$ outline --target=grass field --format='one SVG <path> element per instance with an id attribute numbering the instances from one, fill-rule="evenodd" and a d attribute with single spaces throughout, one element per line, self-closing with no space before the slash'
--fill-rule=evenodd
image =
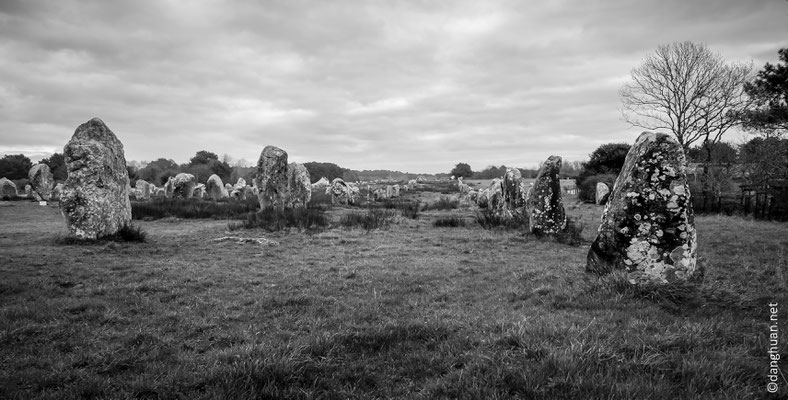
<path id="1" fill-rule="evenodd" d="M 66 229 L 55 203 L 45 207 L 29 202 L 5 202 L 0 207 L 0 353 L 0 398 L 328 398 L 604 399 L 615 398 L 658 398 L 757 399 L 767 397 L 769 302 L 788 305 L 788 225 L 730 217 L 698 216 L 699 252 L 707 268 L 704 283 L 693 292 L 633 290 L 617 275 L 600 278 L 583 272 L 588 243 L 573 247 L 511 230 L 485 230 L 474 222 L 475 211 L 463 203 L 457 209 L 420 211 L 417 219 L 401 218 L 381 229 L 343 228 L 337 221 L 356 209 L 337 207 L 327 210 L 333 226 L 314 234 L 293 230 L 229 229 L 227 220 L 170 218 L 133 223 L 147 232 L 148 243 L 64 244 Z M 570 202 L 567 213 L 587 225 L 582 237 L 592 240 L 602 208 Z M 447 195 L 438 192 L 407 192 L 407 197 L 428 203 Z M 436 219 L 463 219 L 466 226 L 434 227 Z M 788 332 L 788 310 L 780 309 L 780 332 Z M 785 396 L 788 385 L 782 377 L 779 390 Z"/>

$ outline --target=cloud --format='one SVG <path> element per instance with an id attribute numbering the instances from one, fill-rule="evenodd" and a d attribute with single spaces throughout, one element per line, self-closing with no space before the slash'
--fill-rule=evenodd
<path id="1" fill-rule="evenodd" d="M 446 172 L 458 162 L 468 162 L 477 170 L 489 165 L 535 166 L 552 153 L 580 161 L 602 143 L 633 140 L 638 131 L 620 120 L 618 89 L 642 58 L 662 43 L 687 40 L 705 43 L 731 61 L 754 61 L 756 68 L 776 59 L 788 6 L 783 2 L 696 1 L 636 2 L 622 0 L 577 2 L 470 1 L 436 2 L 275 1 L 254 3 L 156 1 L 116 2 L 63 0 L 35 2 L 6 0 L 0 3 L 0 70 L 5 71 L 0 90 L 0 151 L 46 152 L 62 149 L 77 126 L 93 117 L 101 117 L 122 140 L 129 160 L 148 160 L 164 157 L 184 162 L 200 149 L 255 161 L 265 144 L 282 146 L 294 161 L 326 161 L 357 169 L 389 168 L 417 172 Z"/>

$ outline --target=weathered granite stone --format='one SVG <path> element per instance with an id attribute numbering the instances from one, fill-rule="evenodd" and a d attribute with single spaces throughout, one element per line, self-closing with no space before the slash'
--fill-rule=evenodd
<path id="1" fill-rule="evenodd" d="M 218 200 L 225 197 L 224 192 L 224 185 L 222 182 L 222 178 L 218 177 L 220 175 L 212 174 L 205 183 L 205 193 L 209 199 L 214 200 Z"/>
<path id="2" fill-rule="evenodd" d="M 204 184 L 198 183 L 194 188 L 192 197 L 198 198 L 202 199 L 205 198 L 206 193 Z"/>
<path id="3" fill-rule="evenodd" d="M 194 189 L 197 183 L 194 175 L 186 173 L 178 173 L 174 178 L 172 182 L 173 188 L 173 198 L 191 198 L 193 195 Z"/>
<path id="4" fill-rule="evenodd" d="M 489 194 L 490 190 L 488 189 L 480 189 L 477 196 L 476 203 L 479 208 L 488 208 L 489 206 Z"/>
<path id="5" fill-rule="evenodd" d="M 396 184 L 392 186 L 392 197 L 400 197 L 400 186 L 397 184 Z"/>
<path id="6" fill-rule="evenodd" d="M 328 191 L 331 196 L 332 204 L 338 204 L 336 203 L 347 205 L 352 202 L 351 194 L 350 189 L 344 180 L 340 178 L 335 178 L 328 189 Z M 389 190 L 387 189 L 387 195 Z"/>
<path id="7" fill-rule="evenodd" d="M 288 156 L 286 152 L 278 147 L 269 145 L 264 148 L 259 158 L 257 166 L 257 187 L 259 188 L 258 199 L 261 208 L 273 207 L 281 209 L 285 207 L 287 198 L 287 176 Z"/>
<path id="8" fill-rule="evenodd" d="M 144 180 L 138 179 L 135 183 L 135 187 L 137 190 L 137 200 L 149 200 L 151 196 L 151 184 Z"/>
<path id="9" fill-rule="evenodd" d="M 530 229 L 532 233 L 539 234 L 554 234 L 563 230 L 566 226 L 566 216 L 562 200 L 562 193 L 558 174 L 560 170 L 562 161 L 561 157 L 557 156 L 550 156 L 543 164 L 531 189 L 527 201 L 527 208 L 529 212 Z"/>
<path id="10" fill-rule="evenodd" d="M 64 186 L 63 183 L 57 183 L 53 189 L 52 188 L 51 200 L 55 201 L 59 201 Z"/>
<path id="11" fill-rule="evenodd" d="M 696 253 L 697 240 L 690 192 L 686 177 L 686 161 L 682 147 L 672 136 L 660 133 L 643 132 L 627 154 L 623 168 L 616 181 L 603 214 L 598 236 L 588 252 L 586 270 L 599 273 L 608 273 L 614 270 L 626 270 L 629 281 L 634 284 L 651 283 L 661 284 L 692 279 L 698 273 Z"/>
<path id="12" fill-rule="evenodd" d="M 610 188 L 606 183 L 602 182 L 598 182 L 596 186 L 595 202 L 598 206 L 606 203 L 610 192 Z"/>
<path id="13" fill-rule="evenodd" d="M 492 180 L 492 181 L 488 189 L 487 196 L 488 208 L 495 210 L 501 210 L 503 206 L 503 194 L 502 181 L 499 177 Z"/>
<path id="14" fill-rule="evenodd" d="M 174 194 L 174 177 L 170 176 L 164 186 L 164 189 L 165 197 L 169 199 L 169 198 L 173 198 Z"/>
<path id="15" fill-rule="evenodd" d="M 408 186 L 409 190 L 414 190 L 416 188 L 417 182 L 417 181 L 412 179 L 408 181 Z"/>
<path id="16" fill-rule="evenodd" d="M 31 198 L 33 197 L 32 192 L 33 192 L 32 187 L 30 184 L 26 184 L 24 189 L 26 197 Z"/>
<path id="17" fill-rule="evenodd" d="M 14 198 L 18 196 L 18 191 L 16 186 L 13 181 L 12 181 L 4 177 L 0 179 L 0 199 L 5 198 Z"/>
<path id="18" fill-rule="evenodd" d="M 319 180 L 312 184 L 312 188 L 317 189 L 325 188 L 329 186 L 331 184 L 330 183 L 326 177 L 321 177 Z"/>
<path id="19" fill-rule="evenodd" d="M 522 183 L 522 176 L 520 170 L 516 168 L 507 168 L 502 181 L 502 189 L 503 209 L 513 212 L 524 207 L 525 205 L 525 199 L 524 195 L 521 191 Z"/>
<path id="20" fill-rule="evenodd" d="M 61 192 L 60 209 L 70 233 L 78 238 L 91 239 L 114 234 L 131 220 L 131 207 L 129 199 L 129 180 L 123 146 L 113 132 L 99 118 L 94 118 L 77 128 L 71 139 L 65 146 L 63 152 L 68 173 L 68 177 Z"/>
<path id="21" fill-rule="evenodd" d="M 34 198 L 38 201 L 46 201 L 50 200 L 51 195 L 54 184 L 54 179 L 52 174 L 48 165 L 40 163 L 33 166 L 29 171 L 28 178 L 33 190 L 32 193 Z"/>
<path id="22" fill-rule="evenodd" d="M 304 165 L 296 163 L 289 163 L 287 171 L 287 188 L 288 196 L 287 207 L 306 207 L 310 201 L 312 188 L 311 179 L 308 171 Z"/>

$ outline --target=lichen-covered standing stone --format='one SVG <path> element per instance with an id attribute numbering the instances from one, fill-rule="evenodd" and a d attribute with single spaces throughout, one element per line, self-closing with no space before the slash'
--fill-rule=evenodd
<path id="1" fill-rule="evenodd" d="M 207 179 L 205 186 L 206 195 L 209 199 L 214 200 L 218 200 L 225 197 L 224 192 L 225 191 L 223 182 L 219 176 L 214 174 Z"/>
<path id="2" fill-rule="evenodd" d="M 288 156 L 286 152 L 278 147 L 269 145 L 264 148 L 258 160 L 256 181 L 259 189 L 258 196 L 258 200 L 262 209 L 269 207 L 284 209 L 287 196 L 287 176 Z"/>
<path id="3" fill-rule="evenodd" d="M 287 176 L 288 197 L 287 206 L 290 207 L 306 207 L 311 199 L 311 188 L 312 190 L 311 179 L 308 170 L 304 165 L 296 163 L 291 163 L 288 165 Z"/>
<path id="4" fill-rule="evenodd" d="M 16 185 L 10 180 L 4 177 L 0 179 L 0 198 L 14 198 L 18 196 L 18 191 Z"/>
<path id="5" fill-rule="evenodd" d="M 38 201 L 47 201 L 51 199 L 52 190 L 54 187 L 54 179 L 52 174 L 48 165 L 40 163 L 33 166 L 29 171 L 28 178 L 33 190 L 32 193 L 34 198 Z"/>
<path id="6" fill-rule="evenodd" d="M 197 183 L 194 175 L 186 173 L 179 173 L 173 178 L 172 183 L 172 196 L 175 198 L 191 198 L 193 195 L 194 189 Z"/>
<path id="7" fill-rule="evenodd" d="M 522 176 L 520 170 L 516 168 L 507 168 L 506 172 L 504 175 L 502 183 L 502 193 L 503 207 L 505 210 L 512 211 L 523 208 L 525 204 L 525 198 L 521 192 Z"/>
<path id="8" fill-rule="evenodd" d="M 144 180 L 138 179 L 135 183 L 135 189 L 137 189 L 137 200 L 149 200 L 151 196 L 151 184 Z"/>
<path id="9" fill-rule="evenodd" d="M 558 175 L 561 167 L 562 161 L 561 157 L 557 156 L 550 156 L 543 164 L 539 171 L 533 186 L 528 194 L 527 207 L 529 213 L 530 229 L 532 233 L 539 234 L 553 234 L 562 231 L 566 226 L 566 216 L 562 200 L 560 183 Z"/>
<path id="10" fill-rule="evenodd" d="M 129 180 L 123 146 L 113 132 L 99 118 L 94 118 L 77 128 L 71 139 L 64 147 L 64 155 L 68 176 L 61 193 L 60 208 L 71 234 L 81 239 L 91 239 L 114 234 L 131 220 L 131 208 L 129 198 Z"/>
<path id="11" fill-rule="evenodd" d="M 52 190 L 51 199 L 55 201 L 59 201 L 61 193 L 62 193 L 63 185 L 64 187 L 63 183 L 57 183 L 53 189 Z"/>
<path id="12" fill-rule="evenodd" d="M 332 204 L 340 203 L 339 204 L 347 205 L 352 202 L 350 190 L 348 186 L 344 180 L 340 178 L 335 178 L 332 182 L 327 191 L 331 196 Z M 389 198 L 392 189 L 391 186 L 388 186 L 386 192 L 386 198 Z"/>
<path id="13" fill-rule="evenodd" d="M 598 182 L 596 186 L 595 201 L 596 205 L 601 205 L 606 203 L 610 192 L 610 188 L 606 183 L 602 182 Z"/>
<path id="14" fill-rule="evenodd" d="M 689 188 L 686 177 L 686 162 L 682 147 L 672 136 L 660 133 L 643 132 L 627 154 L 624 166 L 615 183 L 604 212 L 598 235 L 588 252 L 586 270 L 599 273 L 607 273 L 617 269 L 626 270 L 630 282 L 635 284 L 648 283 L 660 284 L 691 279 L 697 272 L 696 246 L 697 240 Z"/>
<path id="15" fill-rule="evenodd" d="M 498 178 L 492 179 L 492 181 L 488 189 L 487 197 L 488 207 L 493 210 L 500 211 L 503 207 L 503 188 L 502 179 Z"/>

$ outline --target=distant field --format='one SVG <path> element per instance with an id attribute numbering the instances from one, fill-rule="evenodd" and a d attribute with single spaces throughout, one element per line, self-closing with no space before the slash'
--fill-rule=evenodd
<path id="1" fill-rule="evenodd" d="M 758 399 L 766 397 L 768 302 L 788 303 L 788 225 L 727 217 L 697 217 L 700 255 L 708 267 L 704 282 L 697 292 L 641 292 L 631 289 L 617 276 L 601 278 L 583 271 L 588 244 L 575 247 L 533 237 L 516 230 L 485 230 L 474 222 L 476 209 L 464 203 L 458 209 L 422 211 L 417 219 L 400 218 L 387 228 L 371 230 L 332 228 L 313 235 L 296 231 L 228 230 L 228 221 L 167 219 L 133 222 L 148 232 L 148 243 L 61 244 L 67 231 L 56 204 L 44 207 L 22 201 L 0 203 L 0 360 L 0 398 L 335 398 L 599 399 L 644 398 Z M 578 203 L 566 196 L 568 214 L 587 225 L 582 235 L 588 242 L 594 237 L 602 207 Z M 430 203 L 446 195 L 438 191 L 407 192 L 406 198 Z M 434 228 L 432 221 L 450 216 L 466 219 L 466 227 Z M 357 208 L 333 207 L 327 211 L 333 222 Z M 261 239 L 254 243 L 219 239 L 229 236 Z M 780 311 L 780 332 L 788 332 L 786 311 Z"/>

